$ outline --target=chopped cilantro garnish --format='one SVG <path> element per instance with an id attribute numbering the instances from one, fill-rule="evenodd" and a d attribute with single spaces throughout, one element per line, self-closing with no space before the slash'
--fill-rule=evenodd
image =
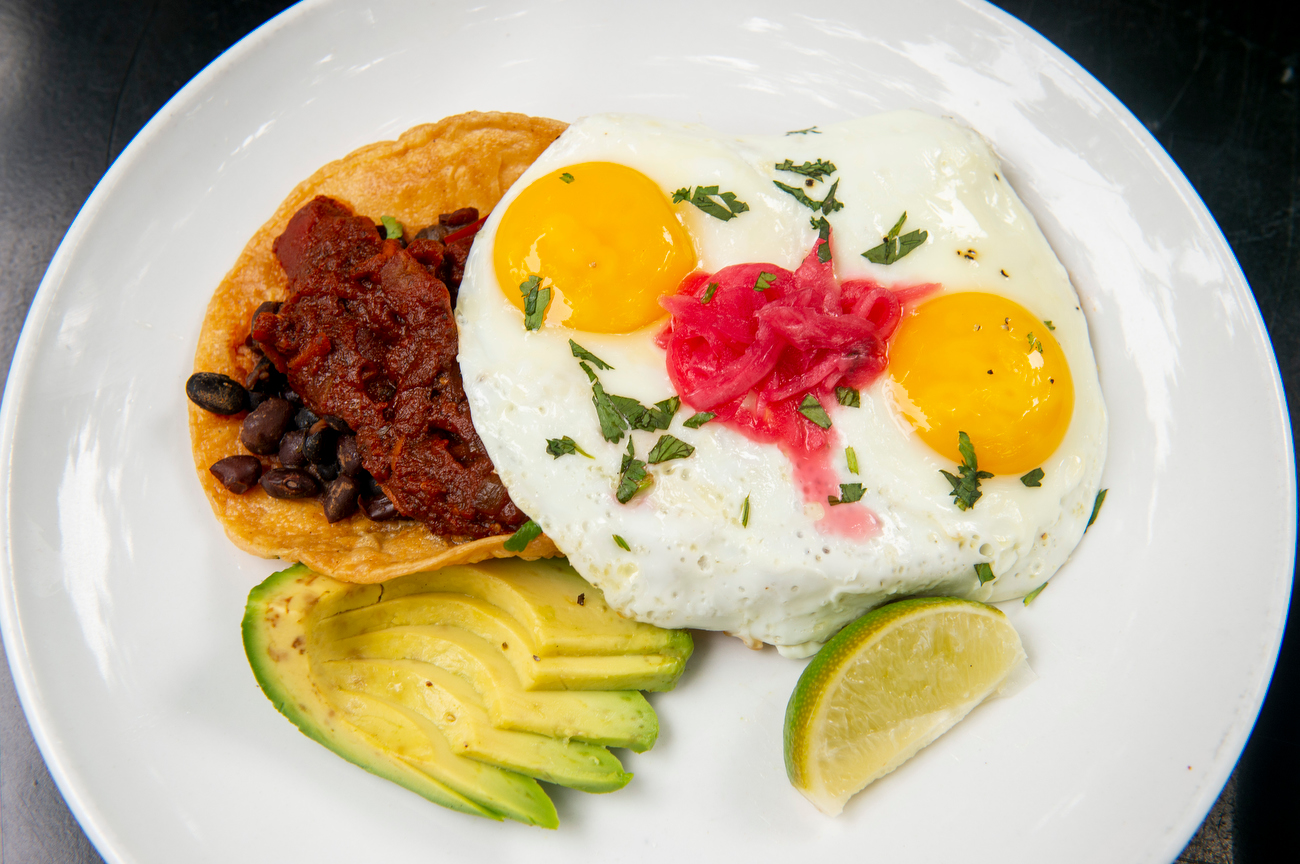
<path id="1" fill-rule="evenodd" d="M 809 393 L 803 399 L 798 409 L 806 418 L 823 429 L 831 428 L 831 421 L 825 409 L 820 402 L 813 394 Z"/>
<path id="2" fill-rule="evenodd" d="M 845 451 L 847 465 L 849 472 L 856 475 L 859 474 L 859 466 L 855 450 L 852 446 L 848 446 Z"/>
<path id="3" fill-rule="evenodd" d="M 825 216 L 844 208 L 843 203 L 836 200 L 834 196 L 838 186 L 838 179 L 830 188 L 822 201 L 818 201 L 807 195 L 802 188 L 786 184 L 779 181 L 773 181 L 778 188 L 794 197 L 797 201 L 815 212 L 821 211 Z"/>
<path id="4" fill-rule="evenodd" d="M 1027 334 L 1027 339 L 1030 353 L 1036 351 L 1041 355 L 1043 351 L 1041 342 L 1035 337 L 1033 332 L 1031 331 Z"/>
<path id="5" fill-rule="evenodd" d="M 745 202 L 738 200 L 733 192 L 720 192 L 717 185 L 695 187 L 693 193 L 690 187 L 684 187 L 675 191 L 671 199 L 674 204 L 687 201 L 702 211 L 723 221 L 727 221 L 748 210 L 749 206 Z M 721 199 L 722 203 L 718 203 L 715 198 Z"/>
<path id="6" fill-rule="evenodd" d="M 1097 494 L 1095 499 L 1093 508 L 1088 522 L 1085 528 L 1085 533 L 1095 521 L 1106 498 L 1109 489 L 1101 489 Z"/>
<path id="7" fill-rule="evenodd" d="M 569 341 L 573 357 L 585 360 L 589 362 L 598 369 L 603 370 L 611 370 L 615 367 L 613 367 L 571 339 Z"/>
<path id="8" fill-rule="evenodd" d="M 592 382 L 593 395 L 592 399 L 601 428 L 602 436 L 608 441 L 616 443 L 623 437 L 624 431 L 628 426 L 626 419 L 616 407 L 610 397 L 594 374 L 585 362 L 580 364 L 587 373 Z"/>
<path id="9" fill-rule="evenodd" d="M 1028 606 L 1047 586 L 1049 582 L 1045 582 L 1024 597 L 1023 601 L 1023 605 Z"/>
<path id="10" fill-rule="evenodd" d="M 928 231 L 917 229 L 899 237 L 899 233 L 907 218 L 907 214 L 905 210 L 901 217 L 890 230 L 883 243 L 864 252 L 862 256 L 871 262 L 886 265 L 891 264 L 903 257 L 925 242 L 928 236 Z"/>
<path id="11" fill-rule="evenodd" d="M 594 458 L 577 444 L 573 439 L 568 436 L 563 436 L 562 438 L 556 439 L 547 439 L 547 445 L 546 452 L 554 457 L 558 459 L 562 455 L 580 454 L 588 458 Z"/>
<path id="12" fill-rule="evenodd" d="M 742 527 L 747 527 L 750 514 L 750 497 L 748 494 L 742 503 L 741 516 Z"/>
<path id="13" fill-rule="evenodd" d="M 973 565 L 981 586 L 995 579 L 990 563 L 984 562 Z"/>
<path id="14" fill-rule="evenodd" d="M 788 131 L 784 134 L 787 136 L 799 134 L 801 135 L 812 134 L 821 134 L 816 126 L 812 126 L 804 129 Z"/>
<path id="15" fill-rule="evenodd" d="M 542 533 L 542 528 L 534 521 L 529 519 L 503 543 L 503 549 L 510 552 L 523 552 L 528 545 Z"/>
<path id="16" fill-rule="evenodd" d="M 1021 477 L 1020 479 L 1023 485 L 1027 487 L 1041 487 L 1041 482 L 1046 473 L 1040 467 L 1034 469 Z"/>
<path id="17" fill-rule="evenodd" d="M 828 496 L 828 501 L 831 506 L 850 503 L 854 503 L 861 500 L 865 491 L 863 484 L 859 483 L 851 483 L 847 484 L 840 484 L 841 496 L 837 498 L 833 496 Z"/>
<path id="18" fill-rule="evenodd" d="M 776 277 L 776 274 L 761 270 L 754 285 L 754 290 L 762 292 L 771 286 Z"/>
<path id="19" fill-rule="evenodd" d="M 836 386 L 836 393 L 837 401 L 843 406 L 856 408 L 861 406 L 860 396 L 860 392 L 856 389 L 844 386 Z"/>
<path id="20" fill-rule="evenodd" d="M 701 298 L 701 303 L 706 304 L 711 301 L 719 285 L 717 282 L 710 282 L 706 288 L 705 292 Z"/>
<path id="21" fill-rule="evenodd" d="M 634 398 L 609 394 L 611 402 L 624 418 L 631 429 L 649 431 L 667 429 L 680 403 L 680 399 L 675 397 L 659 402 L 652 408 L 647 408 Z"/>
<path id="22" fill-rule="evenodd" d="M 715 418 L 716 414 L 709 412 L 698 412 L 686 420 L 683 425 L 688 428 L 696 429 Z"/>
<path id="23" fill-rule="evenodd" d="M 817 201 L 806 194 L 802 188 L 795 186 L 788 185 L 778 181 L 774 181 L 774 185 L 791 195 L 801 204 L 816 212 L 821 209 L 821 202 Z"/>
<path id="24" fill-rule="evenodd" d="M 830 227 L 828 220 L 824 216 L 816 217 L 810 219 L 811 226 L 818 231 L 819 240 L 822 241 L 818 248 L 818 260 L 822 263 L 826 263 L 830 261 L 832 256 L 829 245 Z"/>
<path id="25" fill-rule="evenodd" d="M 541 288 L 541 278 L 535 274 L 520 284 L 520 291 L 524 298 L 525 326 L 527 330 L 532 331 L 539 330 L 543 323 L 546 311 L 549 305 L 552 293 L 551 288 Z"/>
<path id="26" fill-rule="evenodd" d="M 616 497 L 619 502 L 625 504 L 650 483 L 649 477 L 645 469 L 646 465 L 644 461 L 636 459 L 633 440 L 629 437 L 628 452 L 621 460 L 619 481 L 616 491 Z"/>
<path id="27" fill-rule="evenodd" d="M 561 174 L 559 178 L 560 179 L 567 184 L 574 182 L 574 176 L 570 173 L 566 172 Z"/>
<path id="28" fill-rule="evenodd" d="M 834 198 L 837 190 L 839 180 L 837 179 L 832 185 L 821 203 L 820 208 L 824 215 L 828 215 L 844 208 L 844 204 Z"/>
<path id="29" fill-rule="evenodd" d="M 1051 320 L 1044 320 L 1043 322 L 1046 327 L 1050 330 L 1048 331 L 1054 331 L 1056 328 Z"/>
<path id="30" fill-rule="evenodd" d="M 837 171 L 837 167 L 832 163 L 819 158 L 814 162 L 806 161 L 801 165 L 794 165 L 791 159 L 787 159 L 783 162 L 775 165 L 775 170 L 795 173 L 819 181 Z"/>
<path id="31" fill-rule="evenodd" d="M 993 477 L 991 473 L 978 470 L 976 454 L 968 436 L 965 432 L 959 432 L 959 450 L 965 462 L 959 468 L 960 478 L 945 470 L 939 470 L 952 485 L 950 494 L 958 508 L 964 511 L 970 509 L 982 495 L 979 481 Z"/>
<path id="32" fill-rule="evenodd" d="M 400 240 L 403 236 L 404 231 L 402 225 L 397 219 L 392 216 L 385 215 L 380 218 L 385 231 L 385 239 L 389 239 Z"/>
<path id="33" fill-rule="evenodd" d="M 625 551 L 631 551 L 628 543 L 622 536 L 615 534 L 612 536 L 615 543 Z"/>
<path id="34" fill-rule="evenodd" d="M 650 452 L 648 458 L 649 465 L 659 464 L 666 461 L 690 457 L 695 451 L 694 447 L 669 434 L 660 436 L 657 442 Z"/>

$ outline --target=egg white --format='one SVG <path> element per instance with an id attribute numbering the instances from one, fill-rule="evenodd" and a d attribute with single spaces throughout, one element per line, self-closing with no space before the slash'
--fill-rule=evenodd
<path id="1" fill-rule="evenodd" d="M 951 122 L 915 112 L 898 112 L 821 127 L 817 134 L 731 137 L 701 127 L 626 115 L 598 115 L 575 122 L 509 190 L 476 239 L 459 293 L 460 362 L 475 426 L 515 502 L 540 524 L 583 576 L 601 588 L 610 604 L 626 615 L 661 626 L 722 630 L 799 655 L 811 652 L 848 620 L 899 595 L 944 594 L 996 601 L 1025 595 L 1054 574 L 1082 537 L 1106 454 L 1106 415 L 1085 319 L 1067 275 L 982 137 Z M 805 504 L 793 480 L 791 464 L 776 446 L 756 443 L 716 422 L 692 431 L 680 425 L 692 412 L 683 406 L 668 432 L 696 447 L 693 457 L 649 467 L 655 484 L 624 506 L 613 497 L 627 441 L 603 441 L 591 399 L 591 385 L 569 349 L 571 337 L 615 367 L 599 374 L 606 390 L 652 404 L 674 394 L 662 350 L 652 342 L 664 321 L 631 334 L 595 334 L 554 325 L 529 333 L 497 284 L 493 263 L 494 230 L 515 196 L 535 180 L 558 168 L 592 160 L 629 164 L 656 181 L 667 196 L 680 187 L 717 184 L 749 204 L 750 210 L 726 223 L 683 203 L 675 208 L 696 242 L 700 268 L 711 272 L 733 263 L 764 262 L 795 270 L 816 240 L 807 209 L 772 184 L 777 179 L 795 186 L 802 178 L 773 168 L 786 159 L 834 161 L 838 172 L 807 192 L 820 199 L 836 177 L 843 209 L 831 215 L 837 278 L 872 278 L 891 287 L 937 282 L 947 291 L 985 291 L 1008 297 L 1053 324 L 1073 376 L 1076 409 L 1065 439 L 1043 467 L 1042 487 L 1028 488 L 1011 475 L 983 481 L 983 496 L 969 512 L 956 508 L 940 469 L 955 471 L 953 463 L 927 447 L 899 415 L 887 374 L 862 393 L 862 408 L 828 406 L 837 438 L 832 458 L 842 482 L 861 482 L 881 530 L 866 541 L 825 534 L 818 525 L 825 503 Z M 928 230 L 928 242 L 891 266 L 871 264 L 859 254 L 877 243 L 905 210 L 907 227 Z M 546 455 L 546 439 L 567 435 L 594 457 Z M 634 432 L 636 453 L 643 460 L 660 433 Z M 981 587 L 973 566 L 989 562 L 997 579 Z M 856 450 L 861 475 L 848 473 L 844 446 Z M 748 525 L 742 525 L 742 504 L 750 497 Z"/>

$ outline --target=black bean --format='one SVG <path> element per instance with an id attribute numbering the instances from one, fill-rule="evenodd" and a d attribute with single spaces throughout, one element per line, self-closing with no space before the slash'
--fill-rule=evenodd
<path id="1" fill-rule="evenodd" d="M 304 407 L 299 410 L 294 418 L 294 424 L 297 429 L 307 429 L 316 423 L 319 418 L 309 409 Z"/>
<path id="2" fill-rule="evenodd" d="M 229 490 L 237 494 L 242 494 L 257 483 L 262 471 L 261 462 L 255 456 L 237 455 L 221 459 L 210 467 L 210 472 Z"/>
<path id="3" fill-rule="evenodd" d="M 312 497 L 318 493 L 319 487 L 316 481 L 306 472 L 293 469 L 273 469 L 264 473 L 259 480 L 261 485 L 270 497 L 285 499 Z"/>
<path id="4" fill-rule="evenodd" d="M 355 435 L 347 435 L 340 437 L 337 447 L 337 454 L 341 473 L 348 476 L 355 476 L 362 470 L 362 457 L 356 441 Z"/>
<path id="5" fill-rule="evenodd" d="M 323 486 L 329 483 L 339 476 L 339 467 L 337 463 L 323 465 L 311 464 L 307 466 L 306 470 L 312 476 Z"/>
<path id="6" fill-rule="evenodd" d="M 286 382 L 281 392 L 281 397 L 295 404 L 296 407 L 301 407 L 301 398 L 299 394 L 290 387 L 286 380 Z"/>
<path id="7" fill-rule="evenodd" d="M 279 314 L 282 304 L 277 301 L 265 301 L 257 307 L 250 319 L 250 326 L 263 313 Z"/>
<path id="8" fill-rule="evenodd" d="M 267 399 L 272 395 L 251 389 L 248 393 L 248 404 L 249 410 L 254 410 Z"/>
<path id="9" fill-rule="evenodd" d="M 220 415 L 231 415 L 247 409 L 248 397 L 247 390 L 238 382 L 223 374 L 206 372 L 198 372 L 190 376 L 186 383 L 186 394 L 194 404 L 212 413 Z"/>
<path id="10" fill-rule="evenodd" d="M 360 504 L 367 517 L 373 521 L 385 521 L 401 517 L 391 500 L 386 495 L 382 494 L 375 497 L 364 497 L 360 499 Z"/>
<path id="11" fill-rule="evenodd" d="M 274 366 L 267 357 L 262 356 L 257 362 L 252 370 L 245 379 L 244 386 L 250 390 L 264 390 L 266 382 L 270 379 L 271 375 L 275 370 Z"/>
<path id="12" fill-rule="evenodd" d="M 322 498 L 322 503 L 327 520 L 331 523 L 336 522 L 351 515 L 356 511 L 359 485 L 356 480 L 348 476 L 340 476 L 329 484 Z"/>
<path id="13" fill-rule="evenodd" d="M 265 400 L 244 419 L 240 435 L 241 441 L 250 452 L 260 455 L 269 455 L 278 452 L 281 439 L 294 413 L 294 407 L 284 399 L 273 397 Z"/>
<path id="14" fill-rule="evenodd" d="M 282 465 L 287 468 L 303 468 L 307 466 L 309 461 L 303 451 L 303 445 L 306 434 L 303 430 L 294 429 L 285 433 L 281 440 L 279 450 L 279 459 Z"/>
<path id="15" fill-rule="evenodd" d="M 307 430 L 303 448 L 303 452 L 311 463 L 320 465 L 329 464 L 336 461 L 336 449 L 337 433 L 325 419 L 320 419 Z"/>
<path id="16" fill-rule="evenodd" d="M 341 434 L 351 434 L 352 432 L 346 421 L 342 418 L 334 415 L 321 415 L 320 420 L 325 423 L 331 428 Z"/>

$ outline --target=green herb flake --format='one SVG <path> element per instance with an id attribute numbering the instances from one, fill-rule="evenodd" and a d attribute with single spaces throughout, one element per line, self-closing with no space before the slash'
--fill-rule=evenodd
<path id="1" fill-rule="evenodd" d="M 820 402 L 813 394 L 809 393 L 803 399 L 798 409 L 806 418 L 821 428 L 826 429 L 831 427 L 831 421 L 825 409 Z"/>
<path id="2" fill-rule="evenodd" d="M 1020 480 L 1024 486 L 1034 488 L 1041 487 L 1041 482 L 1045 475 L 1045 473 L 1041 467 L 1034 469 L 1030 472 L 1020 477 Z"/>
<path id="3" fill-rule="evenodd" d="M 1051 331 L 1055 331 L 1056 328 L 1051 320 L 1044 320 L 1043 322 L 1046 327 Z"/>
<path id="4" fill-rule="evenodd" d="M 697 429 L 715 418 L 716 414 L 709 412 L 698 412 L 686 420 L 683 425 L 688 428 Z"/>
<path id="5" fill-rule="evenodd" d="M 843 386 L 837 386 L 835 391 L 838 403 L 844 406 L 856 408 L 861 407 L 860 392 L 856 389 Z"/>
<path id="6" fill-rule="evenodd" d="M 741 516 L 742 527 L 747 527 L 750 514 L 750 497 L 748 494 L 742 503 Z"/>
<path id="7" fill-rule="evenodd" d="M 1047 586 L 1049 582 L 1044 582 L 1039 586 L 1023 598 L 1023 605 L 1028 606 Z"/>
<path id="8" fill-rule="evenodd" d="M 828 501 L 831 506 L 843 504 L 854 503 L 860 501 L 865 491 L 865 487 L 860 483 L 851 483 L 847 484 L 840 484 L 841 495 L 837 498 L 833 496 L 828 496 Z"/>
<path id="9" fill-rule="evenodd" d="M 829 244 L 830 234 L 830 226 L 828 220 L 823 216 L 819 217 L 814 217 L 810 219 L 811 226 L 818 231 L 818 236 L 821 243 L 817 246 L 818 259 L 822 264 L 827 263 L 831 260 L 832 254 Z"/>
<path id="10" fill-rule="evenodd" d="M 711 282 L 706 288 L 705 292 L 701 298 L 701 303 L 706 304 L 710 302 L 719 286 L 718 282 Z"/>
<path id="11" fill-rule="evenodd" d="M 523 552 L 532 541 L 542 534 L 542 528 L 534 521 L 529 519 L 503 543 L 503 549 L 510 552 Z"/>
<path id="12" fill-rule="evenodd" d="M 886 265 L 894 263 L 924 243 L 928 237 L 928 232 L 918 229 L 901 236 L 898 235 L 907 218 L 907 214 L 906 210 L 884 238 L 883 243 L 860 254 L 871 262 Z"/>
<path id="13" fill-rule="evenodd" d="M 403 237 L 404 231 L 402 224 L 395 218 L 389 215 L 383 215 L 381 220 L 385 233 L 385 239 L 399 240 Z"/>
<path id="14" fill-rule="evenodd" d="M 613 367 L 571 339 L 570 338 L 569 342 L 573 356 L 578 359 L 588 361 L 598 369 L 603 370 L 611 370 L 615 367 Z"/>
<path id="15" fill-rule="evenodd" d="M 859 465 L 856 453 L 853 447 L 849 445 L 845 451 L 847 465 L 849 472 L 855 475 L 859 475 Z"/>
<path id="16" fill-rule="evenodd" d="M 750 209 L 746 202 L 740 201 L 733 192 L 720 192 L 717 185 L 695 187 L 693 193 L 690 187 L 681 188 L 675 191 L 671 199 L 674 204 L 687 201 L 701 211 L 723 221 L 728 221 Z"/>
<path id="17" fill-rule="evenodd" d="M 626 540 L 620 535 L 614 534 L 612 536 L 615 543 L 625 551 L 631 552 L 630 547 Z"/>
<path id="18" fill-rule="evenodd" d="M 629 502 L 636 494 L 649 485 L 650 479 L 645 469 L 646 463 L 635 458 L 634 445 L 633 440 L 629 437 L 628 451 L 621 461 L 619 481 L 616 491 L 616 497 L 619 502 L 625 504 Z"/>
<path id="19" fill-rule="evenodd" d="M 974 564 L 974 568 L 981 586 L 995 579 L 990 563 L 984 562 Z"/>
<path id="20" fill-rule="evenodd" d="M 567 184 L 572 183 L 575 178 L 571 173 L 566 172 L 561 174 L 559 178 L 560 179 Z"/>
<path id="21" fill-rule="evenodd" d="M 819 211 L 822 206 L 822 202 L 809 197 L 803 189 L 799 187 L 786 184 L 779 181 L 773 181 L 775 186 L 793 197 L 802 205 L 814 211 Z"/>
<path id="22" fill-rule="evenodd" d="M 546 452 L 556 458 L 566 455 L 571 455 L 576 453 L 590 459 L 594 457 L 581 448 L 573 439 L 568 436 L 563 436 L 562 438 L 556 439 L 547 439 L 547 445 Z"/>
<path id="23" fill-rule="evenodd" d="M 958 508 L 964 511 L 971 509 L 983 494 L 979 488 L 980 480 L 994 477 L 991 473 L 978 470 L 975 451 L 966 432 L 959 432 L 959 450 L 965 462 L 959 468 L 959 477 L 941 468 L 940 472 L 949 481 L 952 487 L 950 494 Z"/>
<path id="24" fill-rule="evenodd" d="M 609 400 L 626 421 L 629 428 L 634 430 L 653 431 L 667 429 L 675 412 L 681 403 L 677 396 L 656 404 L 653 408 L 647 408 L 634 398 L 610 394 Z"/>
<path id="25" fill-rule="evenodd" d="M 844 208 L 844 204 L 835 198 L 839 180 L 837 179 L 832 185 L 820 205 L 821 211 L 825 216 Z"/>
<path id="26" fill-rule="evenodd" d="M 623 415 L 615 406 L 612 400 L 586 364 L 582 364 L 592 381 L 593 395 L 592 399 L 601 428 L 602 435 L 608 442 L 617 443 L 623 436 L 624 430 L 628 428 L 627 422 Z"/>
<path id="27" fill-rule="evenodd" d="M 754 290 L 760 292 L 765 290 L 771 286 L 776 278 L 776 274 L 765 271 L 761 271 L 758 276 L 754 285 Z"/>
<path id="28" fill-rule="evenodd" d="M 1096 520 L 1099 513 L 1108 493 L 1108 489 L 1101 489 L 1097 494 L 1095 499 L 1093 508 L 1088 522 L 1085 528 L 1085 533 Z"/>
<path id="29" fill-rule="evenodd" d="M 1041 355 L 1043 352 L 1042 343 L 1037 339 L 1031 330 L 1027 335 L 1027 340 L 1030 353 L 1037 351 Z"/>
<path id="30" fill-rule="evenodd" d="M 775 170 L 795 173 L 819 181 L 837 171 L 836 166 L 831 162 L 819 159 L 814 162 L 806 161 L 801 165 L 794 165 L 790 158 L 781 163 L 775 165 Z"/>
<path id="31" fill-rule="evenodd" d="M 549 305 L 552 293 L 551 288 L 541 288 L 541 277 L 533 275 L 520 284 L 520 291 L 524 298 L 525 325 L 526 330 L 533 331 L 539 330 L 543 323 L 546 311 Z"/>
<path id="32" fill-rule="evenodd" d="M 816 126 L 812 126 L 805 129 L 795 130 L 789 131 L 784 134 L 787 136 L 799 134 L 799 135 L 814 134 L 821 134 L 821 133 Z"/>
<path id="33" fill-rule="evenodd" d="M 672 460 L 690 457 L 695 451 L 694 447 L 669 434 L 665 434 L 660 437 L 650 452 L 648 458 L 649 464 L 653 465 Z"/>

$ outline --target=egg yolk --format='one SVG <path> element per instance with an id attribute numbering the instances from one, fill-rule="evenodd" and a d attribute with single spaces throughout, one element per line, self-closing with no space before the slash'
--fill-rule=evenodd
<path id="1" fill-rule="evenodd" d="M 928 446 L 959 464 L 963 461 L 958 449 L 959 432 L 966 432 L 975 450 L 979 469 L 998 474 L 1024 474 L 1040 466 L 1062 442 L 1073 414 L 1074 392 L 1067 360 L 1048 326 L 1017 303 L 989 293 L 960 292 L 940 296 L 923 303 L 903 318 L 890 349 L 889 374 L 896 386 L 895 400 L 899 410 Z"/>
<path id="2" fill-rule="evenodd" d="M 524 309 L 524 298 L 518 287 L 535 274 L 554 294 L 546 319 L 578 330 L 613 333 L 629 332 L 645 326 L 667 314 L 658 303 L 659 296 L 672 293 L 695 265 L 696 257 L 691 239 L 659 186 L 639 171 L 620 164 L 591 161 L 556 170 L 529 185 L 510 204 L 498 226 L 494 249 L 494 267 L 501 290 L 516 307 Z"/>

